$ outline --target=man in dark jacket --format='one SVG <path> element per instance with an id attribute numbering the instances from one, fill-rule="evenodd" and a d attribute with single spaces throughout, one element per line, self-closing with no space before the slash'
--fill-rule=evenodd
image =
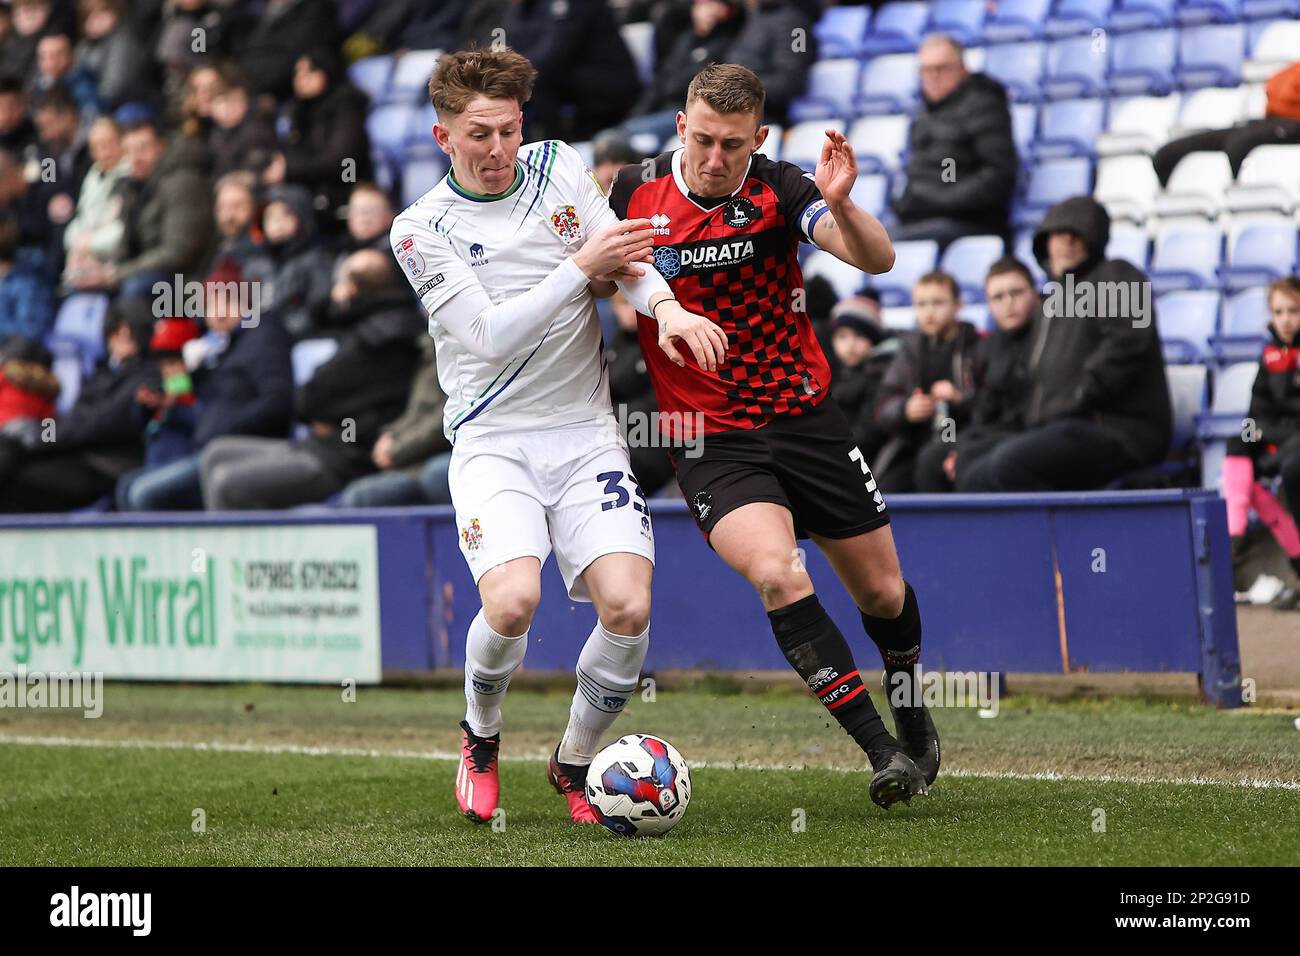
<path id="1" fill-rule="evenodd" d="M 765 92 L 764 121 L 770 123 L 786 123 L 789 104 L 805 91 L 808 74 L 817 57 L 811 17 L 798 5 L 790 0 L 746 0 L 747 11 L 744 25 L 735 41 L 727 50 L 725 61 L 746 66 L 762 77 Z"/>
<path id="2" fill-rule="evenodd" d="M 923 106 L 910 125 L 906 189 L 892 204 L 902 226 L 890 232 L 894 240 L 934 239 L 944 246 L 960 236 L 983 234 L 1008 234 L 1008 214 L 1019 168 L 1005 88 L 985 74 L 970 74 L 963 65 L 961 44 L 945 35 L 932 35 L 923 42 L 918 53 Z"/>
<path id="3" fill-rule="evenodd" d="M 958 470 L 958 490 L 995 492 L 1097 489 L 1131 470 L 1158 463 L 1168 454 L 1172 435 L 1172 414 L 1163 358 L 1154 318 L 1149 281 L 1142 272 L 1123 260 L 1105 260 L 1110 221 L 1105 209 L 1090 197 L 1073 197 L 1049 209 L 1033 240 L 1034 254 L 1052 281 L 1035 318 L 1030 361 L 1032 384 L 1023 434 L 1004 442 L 972 468 Z"/>
<path id="4" fill-rule="evenodd" d="M 251 12 L 258 7 L 250 5 L 249 18 L 233 26 L 229 33 L 239 53 L 239 66 L 249 78 L 256 93 L 269 95 L 280 102 L 291 95 L 296 61 L 300 56 L 319 46 L 336 47 L 337 27 L 334 5 L 330 0 L 269 0 L 255 17 Z"/>
<path id="5" fill-rule="evenodd" d="M 344 276 L 332 294 L 337 305 L 335 321 L 342 329 L 338 350 L 299 389 L 295 397 L 295 416 L 311 428 L 307 438 L 288 441 L 267 438 L 225 437 L 212 442 L 201 454 L 203 497 L 209 510 L 273 509 L 320 501 L 343 489 L 349 482 L 376 469 L 370 454 L 384 426 L 404 411 L 419 356 L 419 339 L 425 324 L 390 256 L 370 249 L 355 253 L 344 269 Z"/>
<path id="6" fill-rule="evenodd" d="M 295 342 L 318 334 L 317 320 L 329 298 L 331 282 L 331 260 L 319 237 L 310 194 L 303 186 L 289 185 L 274 187 L 267 191 L 263 222 L 264 241 L 259 251 L 246 260 L 244 271 L 263 279 L 262 305 L 266 313 L 275 317 Z"/>

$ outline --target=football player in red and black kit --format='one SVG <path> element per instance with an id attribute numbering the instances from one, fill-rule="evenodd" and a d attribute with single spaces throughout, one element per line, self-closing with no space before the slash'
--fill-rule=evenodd
<path id="1" fill-rule="evenodd" d="M 654 264 L 686 311 L 708 317 L 726 337 L 724 356 L 717 331 L 639 315 L 639 338 L 660 406 L 661 428 L 669 432 L 678 483 L 711 547 L 758 590 L 782 653 L 812 691 L 866 753 L 874 770 L 869 795 L 882 808 L 924 792 L 939 770 L 939 740 L 915 682 L 922 632 L 916 597 L 900 570 L 885 502 L 841 412 L 829 396 L 830 369 L 805 312 L 797 243 L 806 240 L 869 273 L 884 273 L 893 266 L 893 245 L 880 223 L 848 198 L 858 172 L 853 152 L 843 135 L 829 130 L 815 175 L 759 154 L 769 129 L 762 125 L 763 87 L 755 73 L 738 65 L 716 63 L 695 76 L 677 120 L 683 147 L 621 170 L 611 189 L 610 204 L 621 218 L 649 219 L 655 230 Z M 898 739 L 888 732 L 868 693 L 848 642 L 820 604 L 796 550 L 796 537 L 809 537 L 819 546 L 860 609 L 863 627 L 882 653 Z M 702 450 L 695 458 L 684 454 L 685 442 Z M 656 293 L 650 300 L 651 312 L 669 293 Z M 703 435 L 691 434 L 701 420 Z"/>

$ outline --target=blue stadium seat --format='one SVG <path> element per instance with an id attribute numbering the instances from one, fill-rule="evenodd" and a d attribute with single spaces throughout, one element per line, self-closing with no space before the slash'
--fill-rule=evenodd
<path id="1" fill-rule="evenodd" d="M 808 258 L 801 268 L 806 279 L 817 275 L 823 278 L 834 288 L 838 300 L 857 294 L 866 284 L 867 275 L 855 266 L 844 262 L 826 250 L 816 250 Z"/>
<path id="2" fill-rule="evenodd" d="M 1245 17 L 1251 20 L 1270 18 L 1300 18 L 1300 0 L 1243 0 L 1242 10 Z"/>
<path id="3" fill-rule="evenodd" d="M 1189 364 L 1166 369 L 1167 382 L 1170 394 L 1173 423 L 1172 445 L 1174 449 L 1188 448 L 1195 441 L 1197 420 L 1206 412 L 1208 395 L 1208 368 L 1202 364 Z"/>
<path id="4" fill-rule="evenodd" d="M 1095 138 L 1105 129 L 1106 101 L 1099 98 L 1054 101 L 1044 106 L 1040 115 L 1039 131 L 1033 147 L 1034 156 L 1038 158 L 1051 158 L 1075 156 L 1095 156 Z"/>
<path id="5" fill-rule="evenodd" d="M 1106 88 L 1109 44 L 1098 44 L 1089 36 L 1062 39 L 1049 44 L 1046 57 L 1046 74 L 1044 80 L 1044 91 L 1049 99 L 1070 99 L 1080 97 L 1094 97 L 1102 95 Z"/>
<path id="6" fill-rule="evenodd" d="M 1112 224 L 1109 240 L 1105 254 L 1107 259 L 1116 259 L 1126 261 L 1145 272 L 1147 265 L 1150 241 L 1146 230 L 1125 223 L 1117 222 Z"/>
<path id="7" fill-rule="evenodd" d="M 924 2 L 894 2 L 882 5 L 877 11 L 868 33 L 863 42 L 863 53 L 869 56 L 915 50 L 924 34 L 929 15 L 929 4 Z"/>
<path id="8" fill-rule="evenodd" d="M 401 185 L 402 183 L 401 198 L 402 206 L 409 206 L 440 181 L 446 174 L 448 167 L 445 157 L 427 156 L 429 157 L 408 159 L 402 168 Z"/>
<path id="9" fill-rule="evenodd" d="M 986 13 L 986 0 L 935 0 L 931 7 L 927 31 L 947 34 L 964 44 L 972 44 L 978 41 L 981 35 Z"/>
<path id="10" fill-rule="evenodd" d="M 1044 26 L 1052 0 L 1000 0 L 995 11 L 985 21 L 983 29 L 983 41 L 987 44 L 1037 39 L 1044 35 Z"/>
<path id="11" fill-rule="evenodd" d="M 427 152 L 433 150 L 440 152 L 436 146 L 432 131 L 437 121 L 436 109 L 431 102 L 420 107 L 411 115 L 406 135 L 405 152 Z"/>
<path id="12" fill-rule="evenodd" d="M 1103 28 L 1108 20 L 1113 4 L 1113 0 L 1058 0 L 1052 12 L 1045 21 L 1044 28 L 1047 37 L 1061 37 L 1082 34 L 1090 34 L 1093 30 Z"/>
<path id="13" fill-rule="evenodd" d="M 1213 394 L 1209 410 L 1197 419 L 1197 433 L 1201 443 L 1202 467 L 1202 488 L 1219 489 L 1221 481 L 1221 464 L 1226 451 L 1226 440 L 1241 434 L 1244 418 L 1248 413 L 1252 386 L 1258 369 L 1258 355 L 1254 360 L 1237 363 L 1217 370 L 1214 375 L 1212 390 Z"/>
<path id="14" fill-rule="evenodd" d="M 393 103 L 419 103 L 427 100 L 427 87 L 434 66 L 442 51 L 438 50 L 412 50 L 401 54 L 396 60 L 390 79 L 386 100 Z"/>
<path id="15" fill-rule="evenodd" d="M 1049 159 L 1038 163 L 1030 171 L 1028 185 L 1024 198 L 1017 206 L 1013 219 L 1017 226 L 1036 226 L 1048 208 L 1071 196 L 1090 195 L 1092 191 L 1092 164 L 1087 158 Z"/>
<path id="16" fill-rule="evenodd" d="M 945 250 L 940 262 L 940 268 L 954 276 L 960 286 L 963 299 L 969 303 L 984 303 L 984 282 L 989 266 L 1004 254 L 1004 242 L 1000 236 L 964 236 L 952 242 Z"/>
<path id="17" fill-rule="evenodd" d="M 912 287 L 920 276 L 934 269 L 938 253 L 938 244 L 931 240 L 916 240 L 895 242 L 895 263 L 889 273 L 870 277 L 870 285 L 880 292 L 882 305 L 889 306 L 910 304 Z"/>
<path id="18" fill-rule="evenodd" d="M 1112 57 L 1109 84 L 1112 94 L 1119 95 L 1143 94 L 1163 95 L 1174 88 L 1174 72 L 1177 50 L 1177 31 L 1172 29 L 1144 31 L 1116 36 L 1111 43 Z"/>
<path id="19" fill-rule="evenodd" d="M 295 388 L 309 381 L 316 369 L 330 359 L 338 349 L 339 343 L 337 339 L 329 338 L 306 339 L 295 344 L 292 349 L 291 360 Z"/>
<path id="20" fill-rule="evenodd" d="M 1180 0 L 1175 14 L 1179 24 L 1186 25 L 1196 25 L 1210 23 L 1236 23 L 1242 19 L 1242 0 Z"/>
<path id="21" fill-rule="evenodd" d="M 884 214 L 887 208 L 889 180 L 886 174 L 859 174 L 849 196 L 855 204 L 877 218 Z"/>
<path id="22" fill-rule="evenodd" d="M 1166 363 L 1183 364 L 1203 361 L 1209 357 L 1211 340 L 1217 333 L 1220 296 L 1216 290 L 1175 291 L 1161 296 L 1156 301 L 1157 324 Z"/>
<path id="23" fill-rule="evenodd" d="M 398 157 L 403 151 L 408 141 L 414 118 L 419 112 L 417 108 L 403 104 L 390 104 L 373 108 L 367 115 L 366 126 L 372 149 L 377 152 Z"/>
<path id="24" fill-rule="evenodd" d="M 984 303 L 964 302 L 959 309 L 959 320 L 969 322 L 981 333 L 988 333 L 994 330 L 994 323 L 988 306 Z"/>
<path id="25" fill-rule="evenodd" d="M 807 171 L 813 171 L 820 157 L 825 139 L 825 130 L 829 128 L 844 133 L 844 122 L 837 120 L 810 121 L 794 125 L 786 132 L 782 149 L 782 160 L 799 166 Z"/>
<path id="26" fill-rule="evenodd" d="M 1039 120 L 1039 105 L 1032 103 L 1012 103 L 1011 108 L 1012 127 L 1013 139 L 1023 166 L 1027 164 L 1032 152 Z"/>
<path id="27" fill-rule="evenodd" d="M 1039 102 L 1043 97 L 1042 80 L 1044 68 L 1045 50 L 1044 44 L 1035 41 L 991 45 L 986 48 L 983 72 L 1003 84 L 1013 99 L 1024 102 Z"/>
<path id="28" fill-rule="evenodd" d="M 1177 0 L 1118 0 L 1109 15 L 1108 24 L 1111 31 L 1115 32 L 1137 30 L 1168 26 L 1174 22 Z"/>
<path id="29" fill-rule="evenodd" d="M 1246 222 L 1235 235 L 1229 245 L 1227 264 L 1222 271 L 1225 288 L 1231 291 L 1240 291 L 1256 285 L 1265 285 L 1273 280 L 1296 273 L 1298 252 L 1296 223 L 1289 220 Z"/>
<path id="30" fill-rule="evenodd" d="M 390 78 L 393 70 L 393 57 L 389 55 L 366 57 L 353 63 L 347 70 L 348 76 L 352 83 L 368 95 L 372 103 L 382 102 L 386 97 Z"/>
<path id="31" fill-rule="evenodd" d="M 1210 342 L 1216 361 L 1222 364 L 1258 360 L 1269 339 L 1268 328 L 1271 318 L 1267 288 L 1256 286 L 1239 293 L 1229 298 L 1224 308 L 1224 315 L 1220 333 Z"/>
<path id="32" fill-rule="evenodd" d="M 643 85 L 649 85 L 653 81 L 654 63 L 654 25 L 648 21 L 623 24 L 618 30 L 636 65 L 638 76 Z"/>
<path id="33" fill-rule="evenodd" d="M 1245 54 L 1245 32 L 1241 24 L 1189 27 L 1182 30 L 1179 42 L 1179 61 L 1176 71 L 1177 82 L 1184 88 L 1209 87 L 1236 87 L 1241 81 L 1242 64 Z"/>
<path id="34" fill-rule="evenodd" d="M 814 28 L 819 58 L 830 59 L 845 57 L 862 57 L 865 53 L 864 41 L 871 12 L 869 7 L 849 7 L 835 6 L 824 11 Z"/>
<path id="35" fill-rule="evenodd" d="M 1028 228 L 1017 233 L 1014 248 L 1014 256 L 1026 266 L 1031 271 L 1037 288 L 1041 289 L 1047 280 L 1046 274 L 1034 256 L 1032 244 L 1034 232 L 1034 228 Z"/>
<path id="36" fill-rule="evenodd" d="M 816 119 L 851 116 L 854 109 L 854 100 L 857 89 L 860 64 L 857 59 L 823 59 L 814 64 L 809 73 L 805 94 L 790 105 L 790 118 L 793 123 Z"/>
<path id="37" fill-rule="evenodd" d="M 88 374 L 104 353 L 103 328 L 109 305 L 109 296 L 98 293 L 77 293 L 67 297 L 59 307 L 54 323 L 45 339 L 45 345 L 57 356 L 73 356 L 79 360 L 83 372 Z"/>
<path id="38" fill-rule="evenodd" d="M 1157 238 L 1149 270 L 1153 288 L 1157 294 L 1179 290 L 1217 287 L 1223 237 L 1216 225 L 1197 223 L 1179 223 L 1165 228 Z"/>
<path id="39" fill-rule="evenodd" d="M 911 118 L 904 114 L 867 116 L 855 122 L 847 135 L 856 156 L 860 172 L 870 173 L 896 169 L 906 161 Z"/>
<path id="40" fill-rule="evenodd" d="M 915 54 L 902 53 L 880 56 L 870 60 L 862 71 L 859 80 L 859 90 L 854 102 L 856 112 L 860 114 L 874 114 L 910 112 L 919 101 L 919 78 L 917 58 Z"/>
<path id="41" fill-rule="evenodd" d="M 55 353 L 52 366 L 52 370 L 60 385 L 60 390 L 56 400 L 56 414 L 61 415 L 66 414 L 74 405 L 79 392 L 83 375 L 80 355 L 71 353 L 63 354 Z"/>

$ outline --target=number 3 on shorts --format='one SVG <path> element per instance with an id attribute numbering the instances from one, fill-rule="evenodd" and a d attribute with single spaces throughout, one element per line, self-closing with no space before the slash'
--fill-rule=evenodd
<path id="1" fill-rule="evenodd" d="M 615 497 L 611 500 L 601 502 L 601 510 L 605 511 L 626 506 L 631 502 L 636 511 L 645 514 L 648 510 L 645 497 L 634 476 L 620 471 L 598 473 L 595 480 L 604 483 L 604 493 Z M 631 485 L 637 501 L 632 503 L 632 497 L 622 483 L 625 477 Z"/>

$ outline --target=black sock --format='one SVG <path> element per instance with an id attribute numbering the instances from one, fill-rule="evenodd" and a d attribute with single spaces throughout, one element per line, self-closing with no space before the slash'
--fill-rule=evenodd
<path id="1" fill-rule="evenodd" d="M 914 686 L 921 642 L 921 622 L 916 595 L 910 583 L 905 583 L 905 598 L 902 610 L 896 618 L 879 618 L 860 612 L 864 629 L 880 650 L 885 669 L 887 699 L 902 699 L 909 707 L 921 704 L 920 688 Z"/>
<path id="2" fill-rule="evenodd" d="M 854 662 L 849 645 L 814 594 L 767 613 L 777 642 L 787 660 L 832 715 L 870 758 L 873 768 L 899 748 L 898 743 L 885 727 L 868 693 Z"/>

